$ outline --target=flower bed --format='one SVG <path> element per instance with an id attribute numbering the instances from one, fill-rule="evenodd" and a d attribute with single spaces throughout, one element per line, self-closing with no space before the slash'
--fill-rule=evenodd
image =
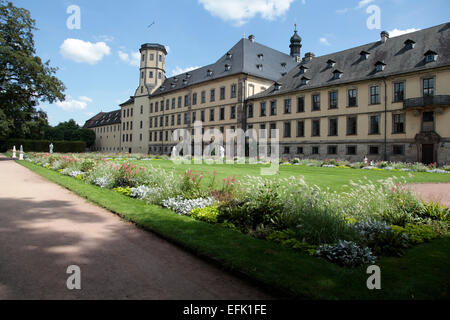
<path id="1" fill-rule="evenodd" d="M 41 166 L 99 187 L 113 190 L 127 196 L 172 209 L 177 214 L 190 216 L 194 219 L 234 229 L 250 236 L 277 242 L 284 246 L 348 267 L 354 267 L 373 262 L 380 256 L 401 256 L 410 247 L 448 234 L 449 210 L 436 204 L 421 202 L 396 179 L 388 179 L 375 184 L 367 180 L 353 182 L 350 191 L 340 194 L 306 184 L 303 179 L 293 177 L 285 179 L 278 178 L 268 179 L 248 176 L 242 184 L 235 176 L 218 181 L 216 172 L 201 172 L 190 170 L 179 176 L 162 169 L 151 167 L 143 168 L 127 162 L 118 164 L 97 155 L 66 155 L 30 154 L 27 160 Z M 328 163 L 327 166 L 347 166 L 342 163 Z"/>

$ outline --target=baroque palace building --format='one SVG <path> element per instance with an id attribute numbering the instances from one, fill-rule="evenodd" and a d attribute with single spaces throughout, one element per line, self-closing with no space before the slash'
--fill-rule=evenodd
<path id="1" fill-rule="evenodd" d="M 290 41 L 290 56 L 255 42 L 254 36 L 242 39 L 215 63 L 171 78 L 165 77 L 165 61 L 167 52 L 164 46 L 157 44 L 145 44 L 141 47 L 140 84 L 133 97 L 121 105 L 121 110 L 99 114 L 87 121 L 85 127 L 95 130 L 97 137 L 93 151 L 168 154 L 178 142 L 172 141 L 172 132 L 177 129 L 193 130 L 194 121 L 202 121 L 204 130 L 217 129 L 224 133 L 228 129 L 254 129 L 270 138 L 271 129 L 279 129 L 280 153 L 281 157 L 336 158 L 360 161 L 366 156 L 371 160 L 381 160 L 449 164 L 450 159 L 450 23 L 392 38 L 384 31 L 379 41 L 343 51 L 317 57 L 312 53 L 307 53 L 301 58 L 301 39 L 296 30 Z"/>

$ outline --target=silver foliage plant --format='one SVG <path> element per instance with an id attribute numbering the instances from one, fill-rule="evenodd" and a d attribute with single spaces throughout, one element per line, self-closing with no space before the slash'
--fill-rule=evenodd
<path id="1" fill-rule="evenodd" d="M 358 267 L 364 265 L 374 264 L 376 261 L 376 257 L 372 255 L 371 249 L 367 248 L 363 248 L 359 247 L 356 243 L 349 241 L 340 240 L 336 245 L 323 245 L 318 248 L 316 252 L 317 256 L 321 257 L 333 263 L 346 267 L 351 267 L 349 268 Z"/>
<path id="2" fill-rule="evenodd" d="M 163 206 L 172 210 L 180 215 L 189 215 L 193 209 L 203 208 L 211 206 L 215 203 L 213 198 L 202 198 L 190 200 L 191 199 L 184 199 L 179 196 L 176 198 L 172 198 L 162 201 Z"/>

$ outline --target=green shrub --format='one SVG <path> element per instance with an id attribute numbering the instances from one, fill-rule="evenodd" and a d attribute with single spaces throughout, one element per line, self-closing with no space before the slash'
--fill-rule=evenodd
<path id="1" fill-rule="evenodd" d="M 285 230 L 283 231 L 276 231 L 271 234 L 267 237 L 267 240 L 279 243 L 283 246 L 301 251 L 309 254 L 310 255 L 314 255 L 317 248 L 317 246 L 312 245 L 300 241 L 295 238 L 296 235 L 294 231 L 290 230 Z"/>
<path id="2" fill-rule="evenodd" d="M 440 234 L 434 231 L 432 227 L 425 225 L 408 224 L 404 227 L 396 226 L 392 226 L 393 231 L 398 234 L 402 234 L 406 235 L 413 244 L 419 244 L 433 240 L 440 237 Z"/>
<path id="3" fill-rule="evenodd" d="M 24 152 L 49 152 L 49 146 L 52 142 L 54 146 L 54 152 L 63 153 L 81 153 L 86 152 L 86 142 L 82 141 L 60 141 L 38 140 L 12 139 L 3 142 L 0 148 L 4 150 L 11 150 L 15 145 L 18 151 L 22 144 Z"/>
<path id="4" fill-rule="evenodd" d="M 129 197 L 132 191 L 132 188 L 128 187 L 122 188 L 124 187 L 120 187 L 112 189 L 116 192 L 117 192 L 121 194 Z"/>
<path id="5" fill-rule="evenodd" d="M 419 214 L 421 218 L 429 218 L 433 220 L 444 221 L 449 221 L 450 219 L 450 210 L 447 208 L 443 206 L 438 203 L 428 203 L 424 204 L 423 209 Z"/>
<path id="6" fill-rule="evenodd" d="M 215 224 L 216 223 L 218 222 L 218 217 L 220 213 L 217 207 L 208 207 L 204 208 L 201 208 L 195 209 L 190 212 L 190 216 L 197 220 Z"/>

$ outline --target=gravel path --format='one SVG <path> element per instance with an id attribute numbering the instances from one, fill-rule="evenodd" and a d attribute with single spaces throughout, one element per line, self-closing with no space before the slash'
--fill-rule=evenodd
<path id="1" fill-rule="evenodd" d="M 251 299 L 270 299 L 271 297 L 247 283 L 215 267 L 150 233 L 139 229 L 109 212 L 89 203 L 65 189 L 46 180 L 12 161 L 0 157 L 0 299 L 84 299 L 167 299 L 192 300 Z M 69 291 L 66 286 L 68 275 L 66 271 L 69 265 L 78 265 L 81 269 L 81 291 Z"/>
<path id="2" fill-rule="evenodd" d="M 427 184 L 412 184 L 407 186 L 417 194 L 417 196 L 424 200 L 432 202 L 438 202 L 450 208 L 450 183 L 431 183 Z"/>

